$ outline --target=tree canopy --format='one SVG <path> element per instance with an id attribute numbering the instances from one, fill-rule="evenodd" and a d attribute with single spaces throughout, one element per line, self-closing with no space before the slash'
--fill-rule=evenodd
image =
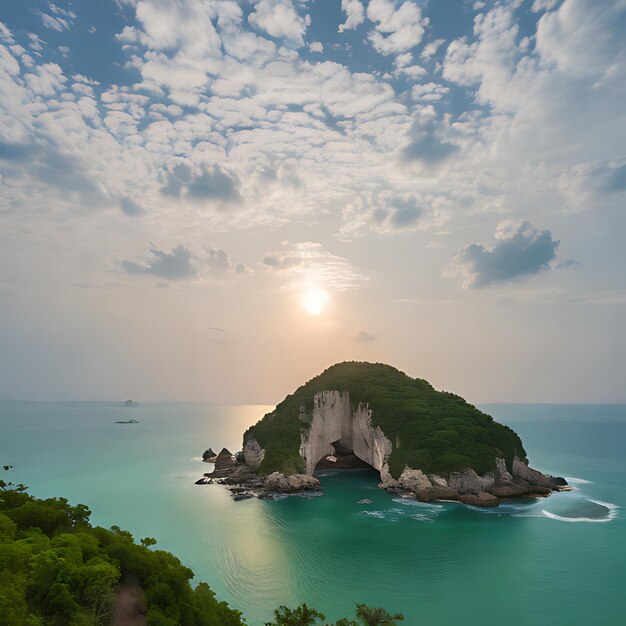
<path id="1" fill-rule="evenodd" d="M 243 623 L 240 612 L 217 600 L 208 585 L 201 583 L 194 589 L 190 584 L 193 572 L 167 551 L 148 549 L 156 540 L 146 537 L 137 545 L 131 534 L 114 525 L 110 530 L 89 524 L 90 510 L 84 505 L 73 506 L 64 498 L 37 499 L 4 483 L 0 491 L 0 623 L 10 626 L 80 626 L 109 624 L 117 592 L 128 581 L 135 581 L 145 593 L 143 610 L 149 624 L 159 626 L 237 626 Z"/>

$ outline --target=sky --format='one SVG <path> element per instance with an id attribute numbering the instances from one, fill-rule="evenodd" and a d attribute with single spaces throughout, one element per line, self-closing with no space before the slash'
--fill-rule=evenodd
<path id="1" fill-rule="evenodd" d="M 51 400 L 174 400 L 272 404 L 333 363 L 345 360 L 383 361 L 474 402 L 626 402 L 626 245 L 626 0 L 72 0 L 3 0 L 0 6 L 0 399 Z"/>

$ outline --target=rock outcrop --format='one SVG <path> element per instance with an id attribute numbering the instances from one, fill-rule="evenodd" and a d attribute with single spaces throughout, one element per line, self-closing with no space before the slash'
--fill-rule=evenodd
<path id="1" fill-rule="evenodd" d="M 428 475 L 418 469 L 405 468 L 398 480 L 392 477 L 385 465 L 382 472 L 380 486 L 388 491 L 413 494 L 419 501 L 446 500 L 455 500 L 475 506 L 496 506 L 504 499 L 525 496 L 546 496 L 552 491 L 567 489 L 566 479 L 547 476 L 531 468 L 516 456 L 513 463 L 513 474 L 509 473 L 504 459 L 496 459 L 496 471 L 481 476 L 471 469 L 460 472 L 452 472 L 448 478 L 432 474 Z"/>
<path id="2" fill-rule="evenodd" d="M 220 470 L 231 467 L 236 465 L 236 461 L 231 453 L 224 447 L 217 456 L 215 460 L 215 469 Z"/>
<path id="3" fill-rule="evenodd" d="M 202 456 L 203 461 L 206 462 L 215 462 L 217 455 L 210 447 L 209 449 L 204 452 Z"/>
<path id="4" fill-rule="evenodd" d="M 254 438 L 252 438 L 246 442 L 243 448 L 243 454 L 245 463 L 255 468 L 258 468 L 264 458 L 265 452 Z"/>
<path id="5" fill-rule="evenodd" d="M 320 489 L 320 485 L 319 480 L 312 476 L 304 474 L 295 474 L 288 476 L 278 472 L 274 472 L 265 478 L 264 486 L 266 490 L 287 493 L 316 490 Z"/>
<path id="6" fill-rule="evenodd" d="M 318 494 L 322 490 L 318 478 L 304 474 L 293 474 L 287 476 L 276 471 L 265 477 L 258 475 L 255 467 L 246 463 L 234 463 L 228 467 L 216 468 L 212 473 L 205 473 L 203 477 L 194 483 L 198 485 L 209 485 L 215 482 L 227 486 L 236 501 L 244 500 L 255 497 L 262 499 L 275 499 L 284 495 L 290 495 L 309 496 Z"/>

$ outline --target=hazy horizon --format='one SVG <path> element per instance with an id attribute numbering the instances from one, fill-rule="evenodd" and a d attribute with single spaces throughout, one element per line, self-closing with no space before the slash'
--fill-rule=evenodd
<path id="1" fill-rule="evenodd" d="M 333 363 L 346 360 L 382 361 L 475 403 L 626 403 L 626 275 L 626 212 L 626 6 L 623 0 L 506 0 L 437 2 L 425 0 L 113 0 L 107 1 L 3 2 L 0 19 L 0 398 L 23 400 L 151 399 L 273 404 Z"/>

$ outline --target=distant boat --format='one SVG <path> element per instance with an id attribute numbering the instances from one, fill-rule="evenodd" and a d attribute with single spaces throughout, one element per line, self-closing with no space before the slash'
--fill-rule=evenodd
<path id="1" fill-rule="evenodd" d="M 135 424 L 140 422 L 137 420 L 131 419 L 129 420 L 123 420 L 117 421 L 114 423 L 121 424 Z"/>
<path id="2" fill-rule="evenodd" d="M 124 404 L 126 408 L 135 407 L 139 405 L 133 401 L 129 399 L 130 400 L 126 400 Z"/>

